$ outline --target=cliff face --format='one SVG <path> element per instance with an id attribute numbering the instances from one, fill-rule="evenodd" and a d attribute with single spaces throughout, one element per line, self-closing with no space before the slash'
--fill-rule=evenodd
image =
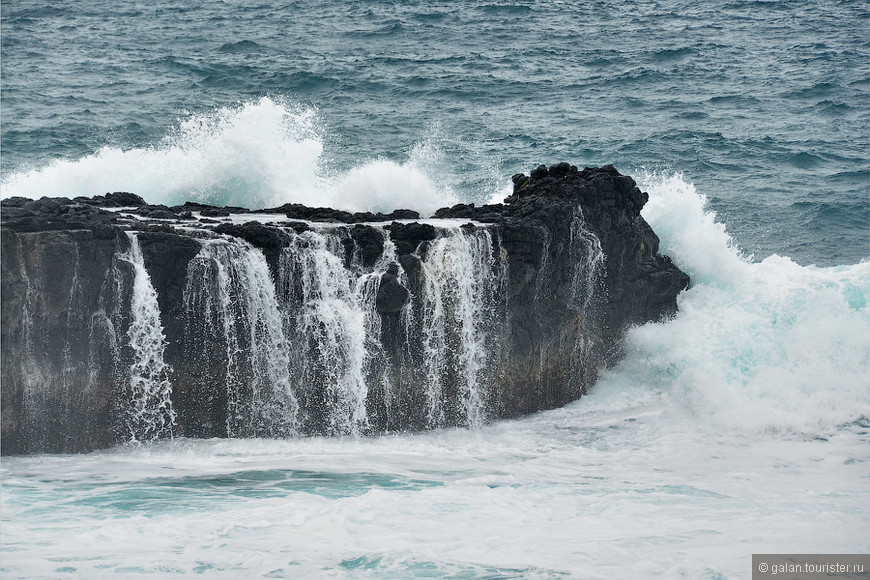
<path id="1" fill-rule="evenodd" d="M 147 205 L 134 194 L 111 194 L 88 199 L 3 200 L 2 213 L 2 453 L 80 452 L 124 442 L 173 436 L 224 437 L 354 434 L 465 425 L 557 407 L 578 398 L 595 382 L 597 370 L 618 360 L 622 335 L 628 327 L 675 314 L 677 296 L 689 279 L 658 251 L 658 239 L 638 213 L 647 199 L 632 180 L 610 167 L 582 170 L 561 164 L 514 176 L 514 191 L 504 205 L 446 207 L 427 221 L 404 209 L 382 216 L 289 205 L 247 216 L 248 210 L 190 204 L 172 208 Z"/>
<path id="2" fill-rule="evenodd" d="M 628 327 L 669 317 L 677 312 L 676 295 L 688 285 L 688 277 L 673 265 L 669 258 L 658 254 L 659 239 L 639 213 L 649 198 L 630 177 L 619 174 L 612 166 L 580 170 L 563 162 L 549 167 L 539 166 L 528 174 L 513 175 L 514 191 L 504 205 L 476 207 L 459 205 L 436 213 L 437 218 L 459 217 L 494 223 L 507 255 L 509 275 L 506 310 L 510 315 L 508 362 L 504 414 L 529 412 L 559 406 L 579 397 L 595 381 L 597 370 L 616 361 L 621 353 L 621 338 Z"/>

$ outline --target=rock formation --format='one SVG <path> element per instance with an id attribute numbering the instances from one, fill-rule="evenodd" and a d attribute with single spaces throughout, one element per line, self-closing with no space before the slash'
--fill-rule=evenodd
<path id="1" fill-rule="evenodd" d="M 170 437 L 280 437 L 313 434 L 364 434 L 398 430 L 480 425 L 487 421 L 556 407 L 579 398 L 595 382 L 598 370 L 619 360 L 623 334 L 631 326 L 674 315 L 677 295 L 689 281 L 658 249 L 658 238 L 639 214 L 648 196 L 611 166 L 581 170 L 563 163 L 513 176 L 514 192 L 502 205 L 457 204 L 424 221 L 408 209 L 386 214 L 357 214 L 293 204 L 256 212 L 188 203 L 178 207 L 151 206 L 129 192 L 74 199 L 8 199 L 2 201 L 2 453 L 81 452 L 125 442 Z"/>

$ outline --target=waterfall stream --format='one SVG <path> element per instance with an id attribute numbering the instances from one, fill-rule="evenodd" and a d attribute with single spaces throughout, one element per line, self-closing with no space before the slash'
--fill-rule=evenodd
<path id="1" fill-rule="evenodd" d="M 222 368 L 228 403 L 226 434 L 231 437 L 255 435 L 278 436 L 307 432 L 357 436 L 371 431 L 373 413 L 387 414 L 403 412 L 392 407 L 400 394 L 393 392 L 397 357 L 409 360 L 422 351 L 421 368 L 402 371 L 412 378 L 412 388 L 424 392 L 426 426 L 433 428 L 457 424 L 478 428 L 487 419 L 487 398 L 484 375 L 496 346 L 491 333 L 505 268 L 497 263 L 492 235 L 485 228 L 467 232 L 457 227 L 441 229 L 438 237 L 415 257 L 420 261 L 418 292 L 399 313 L 397 348 L 400 352 L 387 353 L 383 340 L 383 320 L 375 305 L 382 277 L 391 266 L 404 286 L 412 286 L 386 230 L 375 227 L 384 249 L 368 264 L 356 249 L 348 227 L 325 226 L 292 234 L 277 258 L 272 271 L 262 251 L 237 238 L 204 239 L 198 256 L 189 263 L 184 298 L 188 324 L 200 329 L 213 349 L 223 349 Z"/>
<path id="2" fill-rule="evenodd" d="M 294 339 L 293 370 L 299 386 L 308 393 L 318 392 L 329 433 L 358 435 L 367 427 L 366 399 L 368 391 L 366 376 L 367 366 L 373 355 L 373 344 L 379 340 L 379 317 L 374 310 L 374 299 L 380 276 L 377 266 L 366 271 L 353 261 L 347 268 L 343 260 L 344 249 L 338 236 L 315 231 L 308 231 L 294 237 L 290 246 L 282 252 L 280 266 L 282 292 L 287 313 L 289 331 Z"/>
<path id="3" fill-rule="evenodd" d="M 467 233 L 457 227 L 447 231 L 432 243 L 422 263 L 425 279 L 422 315 L 423 338 L 425 355 L 426 392 L 428 405 L 427 418 L 430 427 L 445 426 L 445 403 L 448 396 L 447 385 L 452 382 L 457 390 L 459 415 L 462 423 L 470 427 L 480 427 L 486 417 L 486 395 L 482 386 L 481 374 L 485 371 L 487 359 L 493 355 L 485 327 L 493 315 L 494 301 L 501 283 L 500 274 L 504 271 L 496 268 L 491 234 L 485 229 Z"/>
<path id="4" fill-rule="evenodd" d="M 62 404 L 69 408 L 75 397 L 65 383 L 94 392 L 94 400 L 112 403 L 80 409 L 79 414 L 112 414 L 116 440 L 141 442 L 174 437 L 284 437 L 310 434 L 352 436 L 412 428 L 479 427 L 500 414 L 500 382 L 506 374 L 527 372 L 522 368 L 509 366 L 508 260 L 500 238 L 488 227 L 438 223 L 412 245 L 403 242 L 401 256 L 390 226 L 323 224 L 299 228 L 260 229 L 280 242 L 264 248 L 230 234 L 191 230 L 190 256 L 176 278 L 168 277 L 161 235 L 127 232 L 129 244 L 104 258 L 112 264 L 99 292 L 78 283 L 78 265 L 64 274 L 67 326 L 84 338 L 41 336 L 43 322 L 32 320 L 30 302 L 36 294 L 24 288 L 23 323 L 24 365 L 36 360 L 42 343 L 58 342 Z M 572 264 L 568 305 L 582 323 L 604 268 L 601 245 L 577 214 L 567 249 Z M 26 375 L 28 408 L 43 408 L 41 378 L 37 372 Z M 41 285 L 50 279 L 50 272 L 33 271 L 22 277 L 28 285 Z M 170 312 L 162 312 L 157 292 L 178 292 Z M 545 298 L 540 279 L 531 279 L 536 291 L 529 308 L 539 308 Z M 586 356 L 583 342 L 574 345 L 574 358 Z M 153 281 L 145 264 L 163 274 Z M 78 256 L 75 244 L 69 255 Z"/>
<path id="5" fill-rule="evenodd" d="M 269 269 L 262 252 L 241 240 L 220 238 L 204 241 L 199 254 L 188 266 L 188 277 L 184 295 L 185 307 L 191 320 L 203 320 L 208 328 L 215 330 L 225 350 L 225 381 L 228 405 L 226 436 L 286 436 L 296 432 L 298 407 L 289 376 L 290 348 L 284 334 L 283 321 Z"/>
<path id="6" fill-rule="evenodd" d="M 131 320 L 127 335 L 134 358 L 130 370 L 130 400 L 125 415 L 125 427 L 130 441 L 141 441 L 171 437 L 176 424 L 176 415 L 172 405 L 171 396 L 170 368 L 165 364 L 163 356 L 166 344 L 156 293 L 145 266 L 137 235 L 129 232 L 131 245 L 129 251 L 123 258 L 134 267 L 134 276 L 130 311 Z"/>

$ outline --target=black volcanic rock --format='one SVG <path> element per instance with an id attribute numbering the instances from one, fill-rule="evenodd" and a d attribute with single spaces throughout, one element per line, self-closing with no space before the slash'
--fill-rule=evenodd
<path id="1" fill-rule="evenodd" d="M 269 213 L 283 213 L 290 219 L 302 220 L 320 222 L 343 223 L 350 223 L 353 219 L 353 214 L 349 212 L 325 207 L 310 207 L 299 204 L 286 204 L 283 206 L 266 210 Z"/>
<path id="2" fill-rule="evenodd" d="M 316 222 L 353 224 L 369 222 L 382 222 L 403 219 L 419 219 L 419 213 L 405 209 L 397 209 L 388 214 L 367 212 L 358 212 L 354 213 L 323 207 L 311 207 L 300 204 L 291 203 L 274 208 L 259 210 L 264 213 L 281 213 L 290 219 Z"/>
<path id="3" fill-rule="evenodd" d="M 243 239 L 255 247 L 260 248 L 265 256 L 273 275 L 277 275 L 278 262 L 281 251 L 287 244 L 289 240 L 288 233 L 277 227 L 264 225 L 253 221 L 239 225 L 230 223 L 222 223 L 213 228 L 216 233 L 229 235 Z"/>
<path id="4" fill-rule="evenodd" d="M 250 209 L 234 206 L 219 207 L 196 202 L 185 202 L 183 205 L 172 208 L 175 212 L 191 212 L 195 211 L 199 212 L 206 217 L 226 217 L 230 215 L 250 213 Z"/>
<path id="5" fill-rule="evenodd" d="M 410 291 L 402 285 L 398 277 L 398 267 L 394 262 L 381 277 L 379 288 L 376 297 L 376 308 L 378 312 L 383 314 L 399 312 L 409 301 L 410 297 Z"/>
<path id="6" fill-rule="evenodd" d="M 48 198 L 44 197 L 37 200 L 26 200 L 22 198 L 13 198 L 2 200 L 0 207 L 2 214 L 2 227 L 18 232 L 29 232 L 57 230 L 89 229 L 105 233 L 107 229 L 116 223 L 117 215 L 90 205 L 81 203 L 65 198 Z"/>
<path id="7" fill-rule="evenodd" d="M 486 223 L 496 223 L 502 221 L 504 217 L 504 207 L 501 205 L 485 205 L 478 207 L 473 204 L 457 204 L 449 208 L 442 208 L 436 211 L 434 215 L 435 218 L 453 218 L 472 219 Z"/>
<path id="8" fill-rule="evenodd" d="M 350 228 L 350 238 L 353 242 L 352 247 L 357 253 L 361 263 L 365 266 L 369 267 L 374 265 L 382 254 L 384 249 L 384 239 L 381 233 L 373 227 L 358 224 Z"/>
<path id="9" fill-rule="evenodd" d="M 177 207 L 170 207 L 163 205 L 150 205 L 146 204 L 139 207 L 133 213 L 144 218 L 149 219 L 171 220 L 180 219 L 187 220 L 192 218 L 192 213 L 188 209 L 181 206 Z"/>
<path id="10" fill-rule="evenodd" d="M 75 202 L 102 207 L 116 208 L 127 207 L 137 207 L 147 205 L 144 199 L 137 195 L 127 192 L 116 192 L 107 194 L 100 196 L 95 196 L 90 198 L 81 196 L 74 198 Z"/>
<path id="11" fill-rule="evenodd" d="M 658 255 L 658 238 L 639 213 L 648 198 L 630 177 L 622 175 L 611 165 L 579 170 L 565 162 L 548 167 L 540 165 L 528 175 L 520 174 L 513 175 L 514 191 L 505 201 L 505 205 L 476 207 L 464 203 L 441 209 L 435 214 L 440 218 L 459 218 L 499 224 L 503 245 L 511 250 L 509 254 L 540 256 L 546 235 L 555 240 L 569 238 L 575 217 L 579 217 L 587 230 L 596 236 L 606 257 L 605 264 L 610 309 L 622 313 L 628 319 L 612 326 L 620 328 L 631 324 L 660 319 L 676 312 L 676 294 L 688 286 L 688 277 L 676 268 L 667 257 Z M 631 291 L 636 281 L 641 281 L 646 292 L 638 294 Z"/>
<path id="12" fill-rule="evenodd" d="M 658 238 L 639 213 L 648 197 L 629 176 L 623 176 L 612 166 L 582 169 L 562 163 L 549 167 L 540 165 L 528 175 L 513 175 L 514 190 L 502 206 L 475 207 L 465 203 L 437 211 L 440 218 L 460 218 L 493 223 L 507 258 L 510 323 L 510 363 L 499 372 L 506 392 L 502 392 L 505 415 L 561 405 L 583 393 L 595 380 L 596 368 L 614 363 L 622 354 L 622 336 L 628 327 L 673 316 L 677 310 L 676 295 L 688 286 L 689 278 L 666 257 L 658 254 Z M 571 320 L 593 337 L 593 348 L 583 356 L 594 364 L 570 360 Z M 571 277 L 585 260 L 600 271 L 596 283 L 579 289 Z M 540 396 L 528 397 L 527 385 L 537 385 Z M 581 250 L 567 242 L 579 238 L 584 241 Z M 540 281 L 543 274 L 548 281 L 546 293 L 541 291 Z M 596 248 L 600 247 L 601 263 L 593 264 Z M 583 367 L 584 372 L 566 371 Z"/>
<path id="13" fill-rule="evenodd" d="M 229 217 L 231 214 L 229 210 L 225 208 L 216 208 L 206 207 L 201 209 L 200 214 L 204 217 Z"/>
<path id="14" fill-rule="evenodd" d="M 382 221 L 397 220 L 415 220 L 420 218 L 420 214 L 416 211 L 405 209 L 397 209 L 388 214 L 376 214 L 378 215 L 382 215 L 385 219 Z"/>
<path id="15" fill-rule="evenodd" d="M 146 205 L 145 200 L 140 196 L 127 192 L 116 192 L 114 193 L 109 193 L 105 194 L 106 201 L 116 205 L 118 207 L 136 207 Z"/>
<path id="16" fill-rule="evenodd" d="M 124 421 L 131 399 L 130 374 L 135 359 L 130 334 L 135 273 L 147 272 L 165 338 L 163 355 L 180 435 L 192 437 L 277 436 L 287 429 L 270 430 L 268 423 L 288 407 L 287 391 L 294 391 L 299 405 L 299 433 L 343 433 L 329 414 L 348 409 L 337 382 L 349 380 L 337 367 L 358 355 L 335 337 L 350 325 L 367 330 L 361 372 L 366 382 L 366 432 L 469 424 L 463 413 L 463 343 L 485 334 L 487 352 L 477 363 L 486 419 L 509 417 L 562 405 L 580 397 L 595 381 L 599 370 L 620 359 L 625 331 L 633 325 L 672 317 L 689 278 L 658 252 L 659 239 L 639 214 L 648 196 L 611 166 L 579 170 L 564 162 L 512 176 L 513 191 L 503 205 L 456 204 L 422 223 L 415 212 L 357 213 L 291 204 L 263 211 L 287 215 L 295 221 L 276 224 L 181 222 L 195 212 L 220 218 L 249 212 L 243 208 L 220 208 L 194 203 L 173 207 L 149 205 L 133 194 L 118 193 L 90 198 L 9 198 L 0 203 L 0 236 L 2 240 L 2 361 L 2 453 L 77 452 L 106 447 L 129 438 Z M 440 418 L 435 424 L 427 410 L 430 357 L 435 347 L 447 365 L 438 379 Z M 254 414 L 254 397 L 262 397 L 265 377 L 280 379 L 284 395 L 274 395 Z M 471 286 L 481 297 L 475 328 L 459 305 Z M 436 329 L 423 323 L 437 306 L 447 327 Z M 342 312 L 364 302 L 369 310 L 342 319 Z M 461 227 L 439 225 L 438 218 L 469 221 Z M 210 244 L 230 245 L 233 252 L 209 253 Z M 141 263 L 133 264 L 134 239 L 141 251 Z M 309 321 L 317 308 L 325 314 L 318 324 Z M 135 211 L 106 211 L 131 206 Z"/>
<path id="17" fill-rule="evenodd" d="M 77 452 L 106 447 L 116 443 L 116 409 L 113 404 L 117 390 L 116 371 L 121 363 L 117 337 L 126 333 L 130 319 L 121 312 L 129 306 L 129 294 L 124 291 L 132 281 L 132 268 L 118 257 L 129 250 L 130 241 L 121 229 L 108 226 L 101 230 L 102 220 L 90 223 L 79 218 L 67 222 L 54 213 L 55 204 L 42 203 L 30 206 L 35 213 L 41 208 L 51 208 L 50 217 L 45 219 L 32 215 L 26 225 L 21 224 L 28 216 L 8 216 L 8 206 L 3 205 L 0 235 L 2 242 L 2 307 L 0 311 L 0 331 L 2 335 L 2 358 L 0 390 L 2 397 L 2 453 Z"/>
<path id="18" fill-rule="evenodd" d="M 390 237 L 396 246 L 397 251 L 400 256 L 415 252 L 420 243 L 432 240 L 437 237 L 437 232 L 433 225 L 426 223 L 421 224 L 416 222 L 409 223 L 393 222 L 387 228 L 390 233 Z"/>
<path id="19" fill-rule="evenodd" d="M 240 225 L 229 223 L 223 223 L 215 227 L 214 231 L 218 233 L 230 235 L 244 239 L 256 247 L 266 250 L 270 250 L 283 248 L 286 244 L 288 240 L 287 234 L 280 229 L 275 227 L 264 225 L 258 222 L 252 221 Z"/>

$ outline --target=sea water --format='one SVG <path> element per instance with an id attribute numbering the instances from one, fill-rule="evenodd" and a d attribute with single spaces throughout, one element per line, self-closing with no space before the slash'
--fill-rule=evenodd
<path id="1" fill-rule="evenodd" d="M 870 551 L 870 219 L 870 19 L 866 2 L 679 2 L 674 0 L 582 3 L 501 1 L 231 4 L 178 2 L 64 4 L 10 0 L 2 3 L 2 196 L 89 195 L 128 189 L 154 203 L 193 201 L 262 207 L 289 202 L 371 211 L 408 207 L 427 213 L 456 201 L 481 203 L 508 195 L 511 174 L 563 159 L 579 166 L 613 163 L 651 195 L 643 214 L 661 238 L 661 249 L 693 278 L 675 319 L 631 330 L 625 356 L 584 398 L 561 409 L 469 429 L 362 437 L 161 441 L 72 456 L 3 457 L 0 467 L 0 575 L 18 578 L 165 576 L 202 573 L 215 577 L 534 578 L 748 578 L 752 553 Z"/>

